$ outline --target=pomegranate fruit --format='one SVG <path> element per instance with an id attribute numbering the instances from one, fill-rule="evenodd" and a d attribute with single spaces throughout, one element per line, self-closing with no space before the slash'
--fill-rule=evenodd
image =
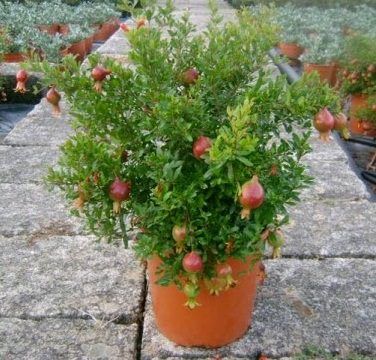
<path id="1" fill-rule="evenodd" d="M 199 72 L 194 68 L 189 68 L 191 69 L 187 69 L 182 75 L 182 80 L 184 84 L 185 85 L 190 86 L 188 85 L 192 85 L 196 83 L 199 77 Z"/>
<path id="2" fill-rule="evenodd" d="M 129 32 L 131 29 L 129 25 L 125 23 L 120 23 L 119 26 L 125 33 Z"/>
<path id="3" fill-rule="evenodd" d="M 278 165 L 276 164 L 272 164 L 270 171 L 270 175 L 273 176 L 277 176 L 279 171 Z"/>
<path id="4" fill-rule="evenodd" d="M 94 87 L 95 90 L 100 93 L 101 91 L 102 93 L 102 84 L 106 77 L 107 76 L 111 74 L 111 71 L 104 68 L 105 67 L 99 66 L 97 66 L 92 70 L 91 75 L 95 82 Z"/>
<path id="5" fill-rule="evenodd" d="M 136 28 L 138 29 L 140 28 L 148 25 L 148 20 L 145 18 L 141 18 L 137 20 L 136 23 Z"/>
<path id="6" fill-rule="evenodd" d="M 197 285 L 192 283 L 186 283 L 183 288 L 183 291 L 185 295 L 186 295 L 188 299 L 186 303 L 184 305 L 191 309 L 193 309 L 198 306 L 200 305 L 196 300 L 199 293 L 199 289 Z"/>
<path id="7" fill-rule="evenodd" d="M 78 189 L 78 196 L 73 202 L 73 207 L 77 209 L 78 210 L 82 210 L 84 206 L 86 199 L 85 193 L 81 186 L 79 184 Z"/>
<path id="8" fill-rule="evenodd" d="M 193 147 L 193 154 L 196 159 L 200 159 L 210 148 L 212 144 L 211 139 L 205 136 L 201 136 L 194 142 Z"/>
<path id="9" fill-rule="evenodd" d="M 372 64 L 368 66 L 367 71 L 372 74 L 376 72 L 376 65 Z"/>
<path id="10" fill-rule="evenodd" d="M 28 74 L 25 70 L 21 69 L 23 70 L 19 70 L 16 75 L 17 84 L 16 85 L 15 92 L 21 93 L 25 93 L 27 91 L 26 88 L 26 83 L 28 79 Z"/>
<path id="11" fill-rule="evenodd" d="M 185 225 L 181 226 L 177 225 L 175 225 L 172 230 L 172 235 L 174 240 L 178 243 L 180 243 L 184 241 L 186 237 L 187 233 L 187 229 Z"/>
<path id="12" fill-rule="evenodd" d="M 334 129 L 340 133 L 344 139 L 349 139 L 350 137 L 350 133 L 348 127 L 347 117 L 345 114 L 341 113 L 337 114 L 334 119 L 335 120 Z"/>
<path id="13" fill-rule="evenodd" d="M 181 226 L 175 225 L 172 230 L 172 236 L 176 243 L 176 252 L 178 253 L 182 253 L 184 249 L 184 241 L 186 237 L 187 233 L 187 229 L 185 225 Z"/>
<path id="14" fill-rule="evenodd" d="M 202 271 L 203 269 L 203 261 L 201 257 L 197 252 L 193 251 L 184 256 L 182 263 L 184 270 L 189 273 L 197 273 Z"/>
<path id="15" fill-rule="evenodd" d="M 335 125 L 335 121 L 333 116 L 327 108 L 326 107 L 320 111 L 315 117 L 313 121 L 313 124 L 316 129 L 320 133 L 319 138 L 324 141 L 326 142 L 330 140 L 330 134 Z"/>
<path id="16" fill-rule="evenodd" d="M 114 201 L 113 206 L 113 210 L 115 214 L 116 214 L 120 213 L 121 207 L 121 203 L 124 201 L 129 199 L 131 190 L 131 183 L 122 181 L 119 177 L 116 177 L 112 184 L 110 185 L 109 192 L 109 197 Z"/>
<path id="17" fill-rule="evenodd" d="M 52 110 L 54 115 L 60 115 L 61 113 L 60 105 L 59 105 L 61 98 L 61 96 L 54 86 L 52 86 L 49 90 L 46 95 L 46 99 L 52 106 Z"/>
<path id="18" fill-rule="evenodd" d="M 220 277 L 225 277 L 229 275 L 232 275 L 232 268 L 229 264 L 225 263 L 221 264 L 218 264 L 216 268 L 217 274 Z"/>
<path id="19" fill-rule="evenodd" d="M 227 290 L 227 289 L 236 285 L 236 281 L 233 279 L 232 274 L 233 273 L 232 268 L 229 264 L 225 263 L 221 264 L 217 264 L 216 270 L 218 277 L 224 281 L 224 283 L 223 290 Z"/>
<path id="20" fill-rule="evenodd" d="M 240 203 L 243 208 L 241 214 L 241 219 L 249 219 L 251 210 L 259 207 L 264 203 L 265 193 L 263 188 L 259 181 L 258 176 L 254 175 L 251 180 L 242 185 L 241 192 L 239 199 Z"/>

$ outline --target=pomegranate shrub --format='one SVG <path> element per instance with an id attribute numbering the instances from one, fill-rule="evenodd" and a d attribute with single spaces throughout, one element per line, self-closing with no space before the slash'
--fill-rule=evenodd
<path id="1" fill-rule="evenodd" d="M 312 74 L 290 86 L 284 77 L 272 75 L 266 68 L 268 61 L 267 51 L 276 43 L 276 30 L 268 20 L 268 10 L 258 19 L 245 11 L 240 13 L 238 21 L 224 26 L 215 12 L 207 32 L 198 35 L 186 16 L 179 19 L 172 17 L 170 8 L 158 9 L 153 7 L 146 9 L 147 22 L 143 26 L 131 25 L 124 34 L 132 47 L 128 57 L 133 66 L 125 67 L 109 59 L 100 59 L 98 55 L 90 56 L 88 66 L 81 68 L 68 57 L 58 69 L 42 63 L 46 84 L 53 85 L 63 92 L 70 103 L 75 132 L 63 146 L 58 168 L 49 170 L 48 181 L 65 191 L 67 199 L 73 204 L 78 198 L 81 206 L 71 211 L 86 218 L 91 231 L 111 241 L 122 237 L 126 245 L 129 231 L 138 228 L 133 247 L 143 259 L 157 254 L 162 260 L 160 284 L 177 283 L 188 296 L 187 306 L 194 308 L 201 284 L 205 284 L 214 295 L 236 284 L 232 277 L 232 269 L 226 262 L 229 257 L 244 259 L 250 255 L 259 260 L 269 244 L 278 253 L 283 241 L 279 228 L 288 221 L 287 206 L 296 202 L 301 189 L 311 181 L 299 159 L 309 151 L 310 127 L 315 114 L 325 107 L 337 114 L 338 106 L 337 97 Z M 92 71 L 100 66 L 112 75 L 101 78 L 101 92 L 93 87 Z M 114 196 L 114 182 L 122 185 Z"/>

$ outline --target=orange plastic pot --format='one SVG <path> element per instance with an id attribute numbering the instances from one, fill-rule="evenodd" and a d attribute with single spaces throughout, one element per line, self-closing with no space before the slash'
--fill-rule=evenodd
<path id="1" fill-rule="evenodd" d="M 93 40 L 94 42 L 94 37 L 93 35 L 85 39 L 85 50 L 86 54 L 90 54 L 92 50 Z"/>
<path id="2" fill-rule="evenodd" d="M 364 135 L 372 137 L 376 137 L 376 126 L 372 123 L 368 121 L 362 121 L 363 133 Z"/>
<path id="3" fill-rule="evenodd" d="M 100 25 L 94 36 L 94 41 L 105 41 L 117 30 L 118 26 L 118 25 L 115 20 L 111 20 L 107 22 Z"/>
<path id="4" fill-rule="evenodd" d="M 7 63 L 15 63 L 22 62 L 26 59 L 26 55 L 22 53 L 8 53 L 3 55 L 3 61 Z"/>
<path id="5" fill-rule="evenodd" d="M 83 61 L 86 55 L 86 44 L 85 40 L 82 40 L 78 42 L 70 45 L 67 49 L 67 51 L 69 54 L 73 54 L 78 60 Z"/>
<path id="6" fill-rule="evenodd" d="M 250 325 L 256 292 L 257 280 L 259 273 L 259 264 L 254 265 L 253 271 L 249 271 L 251 260 L 244 262 L 233 259 L 228 261 L 233 270 L 233 276 L 237 283 L 235 287 L 221 293 L 217 296 L 209 294 L 204 285 L 200 283 L 201 291 L 197 301 L 201 305 L 191 310 L 184 305 L 187 300 L 186 295 L 174 285 L 166 286 L 160 286 L 155 283 L 158 278 L 155 274 L 158 266 L 161 262 L 159 258 L 152 258 L 148 263 L 149 284 L 156 324 L 160 332 L 169 339 L 179 345 L 188 346 L 200 346 L 214 348 L 229 344 L 242 336 L 247 330 Z"/>
<path id="7" fill-rule="evenodd" d="M 316 72 L 319 74 L 321 81 L 326 82 L 330 85 L 333 86 L 335 85 L 337 81 L 337 77 L 338 65 L 334 63 L 332 64 L 325 64 L 325 65 L 306 63 L 308 64 L 304 64 L 304 72 L 309 73 Z"/>
<path id="8" fill-rule="evenodd" d="M 68 35 L 70 31 L 70 28 L 68 24 L 59 24 L 59 33 L 63 35 Z"/>
<path id="9" fill-rule="evenodd" d="M 278 45 L 279 51 L 280 49 L 281 54 L 291 59 L 295 60 L 299 58 L 303 53 L 304 52 L 304 48 L 295 43 L 281 43 Z"/>

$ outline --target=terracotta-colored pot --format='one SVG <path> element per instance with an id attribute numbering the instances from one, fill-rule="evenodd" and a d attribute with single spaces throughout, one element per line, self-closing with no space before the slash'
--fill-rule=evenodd
<path id="1" fill-rule="evenodd" d="M 117 30 L 119 26 L 115 20 L 111 20 L 107 22 L 100 25 L 98 30 L 97 31 L 94 35 L 94 41 L 105 41 Z"/>
<path id="2" fill-rule="evenodd" d="M 59 32 L 59 24 L 51 24 L 49 25 L 38 25 L 38 29 L 43 32 L 45 32 L 51 35 L 54 35 Z"/>
<path id="3" fill-rule="evenodd" d="M 249 271 L 251 261 L 245 262 L 232 259 L 228 261 L 232 268 L 234 278 L 237 282 L 236 286 L 222 292 L 217 296 L 210 295 L 203 284 L 197 300 L 200 305 L 193 309 L 189 309 L 184 305 L 187 300 L 186 295 L 174 285 L 166 286 L 160 286 L 155 283 L 158 278 L 155 274 L 158 266 L 161 262 L 159 258 L 154 258 L 148 261 L 148 271 L 152 301 L 156 324 L 161 333 L 171 340 L 180 345 L 187 346 L 201 346 L 214 348 L 222 346 L 232 342 L 241 337 L 247 330 L 250 325 L 256 292 L 257 280 L 259 273 L 259 264 L 255 264 L 252 271 Z"/>
<path id="4" fill-rule="evenodd" d="M 336 63 L 323 65 L 317 64 L 306 63 L 305 65 L 304 63 L 304 72 L 309 73 L 316 71 L 319 74 L 320 78 L 323 82 L 327 82 L 329 85 L 333 86 L 336 84 L 337 80 L 337 76 L 338 66 Z"/>
<path id="5" fill-rule="evenodd" d="M 69 54 L 73 54 L 78 60 L 83 61 L 86 55 L 86 44 L 85 39 L 70 45 L 67 49 L 67 51 Z"/>
<path id="6" fill-rule="evenodd" d="M 3 61 L 7 63 L 16 63 L 25 61 L 27 57 L 25 54 L 21 53 L 8 53 L 3 55 Z"/>
<path id="7" fill-rule="evenodd" d="M 92 47 L 94 39 L 94 35 L 93 35 L 89 36 L 89 37 L 85 39 L 85 50 L 86 54 L 90 54 L 92 50 Z"/>
<path id="8" fill-rule="evenodd" d="M 63 57 L 68 55 L 69 54 L 68 49 L 69 48 L 64 48 L 60 50 L 60 56 Z"/>
<path id="9" fill-rule="evenodd" d="M 59 24 L 59 28 L 58 32 L 63 35 L 68 35 L 70 31 L 70 28 L 68 24 Z"/>
<path id="10" fill-rule="evenodd" d="M 376 137 L 376 125 L 374 123 L 367 121 L 362 121 L 362 126 L 364 131 L 364 135 L 372 137 Z"/>
<path id="11" fill-rule="evenodd" d="M 356 116 L 356 112 L 361 109 L 367 107 L 368 103 L 368 96 L 364 94 L 352 94 L 351 97 L 350 115 L 349 128 L 352 134 L 358 134 L 370 136 L 376 136 L 376 128 L 374 124 L 365 120 L 361 119 Z"/>
<path id="12" fill-rule="evenodd" d="M 280 43 L 278 46 L 279 49 L 281 53 L 282 54 L 290 59 L 297 59 L 303 54 L 304 50 L 304 48 L 295 43 Z"/>

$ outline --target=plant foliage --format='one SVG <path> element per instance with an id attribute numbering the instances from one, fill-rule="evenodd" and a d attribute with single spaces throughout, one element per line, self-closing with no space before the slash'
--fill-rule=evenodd
<path id="1" fill-rule="evenodd" d="M 267 69 L 268 59 L 267 52 L 275 42 L 275 29 L 265 8 L 262 18 L 245 11 L 239 13 L 238 21 L 224 25 L 213 4 L 213 15 L 207 30 L 199 35 L 185 13 L 180 19 L 172 15 L 172 3 L 163 8 L 150 7 L 144 10 L 149 21 L 156 22 L 159 26 L 134 28 L 126 34 L 131 46 L 128 56 L 132 66 L 125 67 L 109 59 L 102 59 L 97 55 L 89 57 L 89 68 L 81 68 L 70 58 L 64 59 L 65 72 L 44 62 L 36 69 L 45 73 L 44 84 L 54 84 L 65 93 L 71 107 L 75 132 L 63 146 L 58 168 L 49 170 L 48 183 L 62 188 L 71 204 L 79 197 L 84 200 L 83 208 L 73 212 L 85 217 L 91 230 L 99 236 L 112 240 L 124 235 L 126 242 L 125 216 L 131 219 L 126 230 L 133 225 L 140 229 L 135 248 L 140 257 L 147 258 L 157 254 L 163 261 L 160 284 L 183 283 L 191 279 L 181 266 L 184 255 L 193 250 L 199 253 L 204 262 L 204 271 L 197 276 L 204 279 L 215 276 L 215 265 L 231 257 L 243 259 L 249 256 L 261 257 L 267 244 L 260 236 L 265 229 L 276 230 L 288 220 L 287 206 L 299 200 L 299 191 L 311 182 L 300 160 L 309 150 L 310 127 L 313 115 L 326 105 L 338 112 L 338 98 L 312 74 L 289 86 L 284 76 L 276 76 Z M 238 199 L 241 185 L 251 179 L 256 174 L 266 193 L 264 204 L 252 212 L 249 220 L 240 218 L 241 206 Z M 132 183 L 131 199 L 123 201 L 121 215 L 113 213 L 113 203 L 109 196 L 109 187 L 116 177 Z M 113 72 L 103 82 L 103 92 L 94 91 L 89 71 L 99 63 Z M 193 142 L 202 134 L 213 140 L 210 150 L 201 160 L 192 155 Z M 182 247 L 177 245 L 171 234 L 174 225 L 187 226 L 187 234 Z M 199 77 L 195 84 L 185 85 L 181 74 L 192 68 L 198 69 Z"/>

